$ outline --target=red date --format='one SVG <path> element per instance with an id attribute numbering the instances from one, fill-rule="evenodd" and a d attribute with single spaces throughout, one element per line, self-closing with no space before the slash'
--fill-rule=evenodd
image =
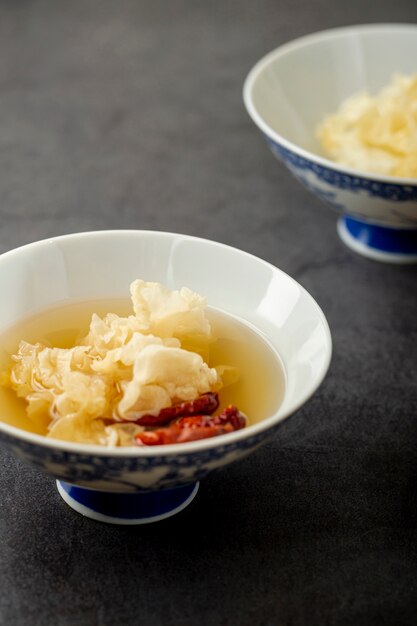
<path id="1" fill-rule="evenodd" d="M 185 416 L 192 416 L 202 414 L 211 415 L 219 406 L 219 398 L 217 393 L 213 392 L 209 392 L 202 395 L 195 400 L 181 403 L 163 409 L 155 416 L 148 414 L 142 416 L 135 421 L 138 425 L 149 427 L 165 426 L 173 420 Z"/>
<path id="2" fill-rule="evenodd" d="M 233 405 L 230 405 L 224 409 L 216 416 L 200 415 L 192 417 L 181 417 L 173 423 L 183 428 L 185 427 L 192 428 L 214 426 L 220 426 L 230 424 L 233 430 L 238 430 L 245 427 L 246 423 L 246 416 L 242 413 Z"/>
<path id="3" fill-rule="evenodd" d="M 191 428 L 187 427 L 172 426 L 151 431 L 145 431 L 137 434 L 135 438 L 138 445 L 144 445 L 148 446 L 157 445 L 162 445 L 178 443 L 184 443 L 216 436 L 232 432 L 233 428 L 229 423 L 224 426 L 211 426 L 195 427 Z"/>
<path id="4" fill-rule="evenodd" d="M 137 434 L 135 438 L 138 445 L 162 445 L 178 443 L 184 443 L 226 434 L 242 428 L 246 425 L 246 416 L 242 413 L 233 405 L 229 405 L 218 416 L 202 415 L 191 415 L 180 417 L 169 426 L 154 430 L 144 431 Z"/>

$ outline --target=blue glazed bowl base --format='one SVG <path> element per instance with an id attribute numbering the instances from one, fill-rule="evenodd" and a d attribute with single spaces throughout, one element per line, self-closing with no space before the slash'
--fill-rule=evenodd
<path id="1" fill-rule="evenodd" d="M 57 481 L 58 492 L 66 503 L 77 512 L 96 521 L 107 523 L 123 525 L 134 525 L 151 523 L 165 519 L 178 513 L 187 507 L 192 501 L 198 492 L 199 482 L 164 490 L 127 493 L 119 493 L 95 490 L 77 486 L 61 481 Z"/>
<path id="2" fill-rule="evenodd" d="M 417 263 L 417 229 L 401 229 L 385 227 L 368 223 L 346 216 L 339 218 L 337 226 L 339 236 L 345 245 L 357 253 L 374 260 L 396 264 L 406 264 Z"/>

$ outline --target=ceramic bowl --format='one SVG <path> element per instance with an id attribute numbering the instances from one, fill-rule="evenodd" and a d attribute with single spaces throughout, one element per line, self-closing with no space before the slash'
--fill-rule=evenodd
<path id="1" fill-rule="evenodd" d="M 325 317 L 313 298 L 296 282 L 283 272 L 264 261 L 239 250 L 211 241 L 179 234 L 133 231 L 104 231 L 69 235 L 36 242 L 0 255 L 0 290 L 3 296 L 0 311 L 0 332 L 35 312 L 69 301 L 127 296 L 130 282 L 139 277 L 164 283 L 171 288 L 186 286 L 206 296 L 210 305 L 250 324 L 266 337 L 281 357 L 286 377 L 286 389 L 283 401 L 274 414 L 260 422 L 230 434 L 184 444 L 148 447 L 108 448 L 54 440 L 19 429 L 0 421 L 0 441 L 19 458 L 56 477 L 60 494 L 77 511 L 97 520 L 123 524 L 144 523 L 164 518 L 184 508 L 196 494 L 199 480 L 208 473 L 252 452 L 288 417 L 307 401 L 321 383 L 328 369 L 331 353 L 331 337 Z"/>
<path id="2" fill-rule="evenodd" d="M 411 75 L 417 71 L 417 26 L 401 24 L 375 24 L 334 29 L 306 36 L 281 46 L 260 60 L 249 73 L 244 85 L 244 101 L 249 115 L 262 132 L 272 151 L 307 189 L 328 203 L 340 213 L 338 232 L 344 243 L 357 252 L 377 260 L 402 263 L 417 262 L 417 180 L 365 173 L 335 163 L 323 156 L 316 134 L 316 128 L 325 116 L 336 111 L 343 100 L 365 89 L 374 94 L 389 82 L 394 74 L 401 73 Z"/>

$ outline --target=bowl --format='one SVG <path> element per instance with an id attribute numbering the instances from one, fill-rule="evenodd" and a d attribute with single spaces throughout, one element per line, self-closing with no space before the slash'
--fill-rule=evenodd
<path id="1" fill-rule="evenodd" d="M 122 524 L 146 523 L 165 518 L 183 509 L 196 495 L 199 480 L 210 472 L 249 454 L 273 434 L 280 424 L 306 402 L 316 390 L 326 375 L 331 355 L 331 337 L 325 317 L 313 298 L 296 282 L 283 272 L 266 262 L 242 251 L 213 241 L 173 233 L 124 230 L 92 232 L 68 235 L 35 242 L 0 255 L 0 290 L 2 294 L 0 313 L 0 333 L 33 313 L 70 301 L 127 296 L 130 282 L 139 277 L 164 283 L 171 288 L 188 287 L 206 296 L 210 305 L 250 325 L 260 333 L 280 355 L 286 378 L 286 388 L 282 403 L 269 417 L 244 429 L 210 439 L 165 446 L 113 448 L 59 441 L 29 432 L 0 421 L 0 441 L 16 456 L 57 479 L 59 492 L 66 502 L 77 511 L 96 520 Z"/>
<path id="2" fill-rule="evenodd" d="M 344 243 L 358 253 L 376 260 L 397 263 L 417 262 L 417 180 L 368 173 L 343 166 L 324 157 L 316 135 L 316 128 L 325 116 L 336 111 L 341 103 L 350 96 L 365 89 L 374 94 L 387 84 L 395 73 L 414 74 L 417 70 L 417 26 L 402 24 L 376 24 L 338 28 L 305 36 L 280 46 L 260 60 L 249 73 L 244 84 L 243 96 L 247 111 L 264 136 L 274 154 L 306 188 L 339 212 L 338 233 Z"/>

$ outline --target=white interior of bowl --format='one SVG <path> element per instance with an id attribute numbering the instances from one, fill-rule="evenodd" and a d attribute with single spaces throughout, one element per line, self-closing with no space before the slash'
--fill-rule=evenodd
<path id="1" fill-rule="evenodd" d="M 188 287 L 206 296 L 210 305 L 248 321 L 265 334 L 281 357 L 287 374 L 287 387 L 284 400 L 277 414 L 250 427 L 251 432 L 271 426 L 270 421 L 282 420 L 302 405 L 317 388 L 326 374 L 331 356 L 331 340 L 328 326 L 323 314 L 311 296 L 297 283 L 280 270 L 257 258 L 241 251 L 210 241 L 176 234 L 142 231 L 104 231 L 64 236 L 31 244 L 0 256 L 0 288 L 2 295 L 2 305 L 0 309 L 0 332 L 35 312 L 69 299 L 92 299 L 127 296 L 130 283 L 137 278 L 165 283 L 170 288 Z M 80 445 L 54 441 L 21 431 L 19 435 L 32 440 L 43 440 L 54 446 L 79 449 Z M 216 445 L 211 439 L 187 445 L 205 447 Z M 14 427 L 0 423 L 0 428 L 16 434 Z M 224 437 L 246 437 L 246 432 L 240 431 Z M 170 446 L 170 451 L 176 452 L 177 446 Z M 138 448 L 138 453 L 148 452 Z"/>
<path id="2" fill-rule="evenodd" d="M 245 103 L 252 118 L 267 134 L 270 129 L 286 140 L 308 151 L 321 154 L 320 146 L 315 134 L 317 125 L 326 115 L 336 111 L 341 102 L 356 93 L 367 89 L 372 95 L 388 83 L 395 73 L 412 74 L 417 73 L 417 26 L 402 24 L 375 25 L 340 28 L 303 37 L 280 47 L 263 58 L 251 71 L 245 83 L 244 92 Z"/>

